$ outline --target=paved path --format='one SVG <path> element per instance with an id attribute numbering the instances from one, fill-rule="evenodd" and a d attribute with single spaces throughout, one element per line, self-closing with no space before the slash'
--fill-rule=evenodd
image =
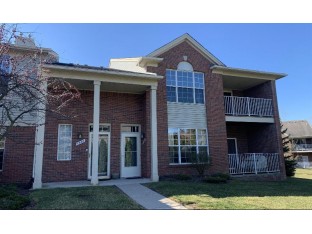
<path id="1" fill-rule="evenodd" d="M 136 202 L 145 208 L 149 210 L 174 210 L 176 209 L 181 210 L 185 210 L 186 208 L 178 203 L 173 201 L 172 200 L 161 195 L 142 185 L 138 183 L 135 183 L 131 184 L 117 185 L 118 189 L 119 188 L 126 194 Z"/>

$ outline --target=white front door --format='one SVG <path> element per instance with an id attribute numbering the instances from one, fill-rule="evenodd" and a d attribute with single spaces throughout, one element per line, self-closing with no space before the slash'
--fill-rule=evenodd
<path id="1" fill-rule="evenodd" d="M 110 133 L 99 133 L 99 140 L 98 161 L 98 178 L 101 179 L 106 179 L 110 178 Z M 92 154 L 93 138 L 93 134 L 91 131 L 89 138 L 89 150 L 88 171 L 88 178 L 91 179 L 92 173 L 92 168 L 91 170 L 92 162 Z"/>
<path id="2" fill-rule="evenodd" d="M 140 152 L 141 154 L 140 133 L 134 132 L 131 132 L 127 133 L 122 133 L 121 136 L 121 177 L 124 178 L 137 177 L 141 177 L 141 157 Z"/>

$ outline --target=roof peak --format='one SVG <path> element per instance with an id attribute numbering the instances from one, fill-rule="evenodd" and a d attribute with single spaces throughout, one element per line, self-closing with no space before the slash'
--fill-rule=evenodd
<path id="1" fill-rule="evenodd" d="M 225 64 L 224 64 L 210 52 L 197 41 L 189 34 L 187 33 L 185 33 L 180 36 L 166 44 L 155 50 L 146 56 L 149 57 L 154 57 L 158 56 L 163 53 L 180 44 L 185 41 L 187 41 L 192 46 L 196 49 L 204 56 L 209 60 L 216 65 L 223 66 L 225 66 Z"/>

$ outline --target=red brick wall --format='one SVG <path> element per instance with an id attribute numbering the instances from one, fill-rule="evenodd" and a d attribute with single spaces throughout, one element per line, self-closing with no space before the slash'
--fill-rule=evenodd
<path id="1" fill-rule="evenodd" d="M 68 110 L 74 111 L 75 118 L 69 119 L 62 119 L 53 117 L 50 115 L 47 116 L 47 122 L 45 132 L 45 141 L 43 167 L 43 182 L 58 181 L 83 180 L 87 180 L 87 174 L 88 152 L 87 152 L 89 141 L 88 137 L 89 131 L 89 125 L 93 120 L 93 92 L 89 91 L 82 91 L 82 101 L 68 108 Z M 100 103 L 100 123 L 107 123 L 111 124 L 111 173 L 116 174 L 120 174 L 120 124 L 141 124 L 142 131 L 145 132 L 145 94 L 139 95 L 133 94 L 115 93 L 101 92 Z M 58 124 L 73 124 L 72 153 L 72 157 L 70 161 L 57 161 L 57 146 Z M 145 157 L 146 149 L 146 142 L 142 144 L 142 152 L 141 156 L 142 162 L 142 168 L 148 168 Z M 80 140 L 76 137 L 80 131 L 87 142 L 76 147 L 75 143 Z M 144 169 L 142 174 L 147 175 L 148 171 Z"/>
<path id="2" fill-rule="evenodd" d="M 227 137 L 230 138 L 236 138 L 237 143 L 238 153 L 248 153 L 248 142 L 247 127 L 246 123 L 236 123 L 228 122 L 226 123 L 227 129 Z"/>
<path id="3" fill-rule="evenodd" d="M 208 133 L 210 157 L 213 165 L 210 169 L 210 173 L 217 172 L 228 172 L 227 147 L 225 118 L 223 100 L 223 81 L 220 75 L 212 74 L 210 69 L 211 63 L 190 45 L 186 42 L 184 42 L 164 53 L 158 56 L 164 59 L 157 68 L 151 67 L 147 71 L 152 72 L 165 76 L 166 69 L 177 69 L 178 63 L 183 61 L 183 56 L 187 56 L 187 62 L 191 63 L 195 71 L 197 71 L 205 73 L 205 95 L 207 114 Z M 182 173 L 193 174 L 197 173 L 194 169 L 189 166 L 184 165 L 178 166 L 169 166 L 168 145 L 168 126 L 167 111 L 166 88 L 166 80 L 164 79 L 159 82 L 157 92 L 158 143 L 158 155 L 159 175 L 162 176 L 173 174 L 178 174 Z"/>
<path id="4" fill-rule="evenodd" d="M 0 174 L 0 182 L 7 183 L 28 183 L 32 177 L 33 163 L 34 154 L 35 138 L 35 127 L 14 127 L 11 132 L 6 139 L 5 144 L 4 158 L 3 165 L 3 170 Z"/>

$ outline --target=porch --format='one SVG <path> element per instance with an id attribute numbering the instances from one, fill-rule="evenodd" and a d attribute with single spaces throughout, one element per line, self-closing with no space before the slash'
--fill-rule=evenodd
<path id="1" fill-rule="evenodd" d="M 53 78 L 63 79 L 75 86 L 81 93 L 82 104 L 66 107 L 79 113 L 75 116 L 75 121 L 69 119 L 63 122 L 58 119 L 52 120 L 50 115 L 42 116 L 44 122 L 46 118 L 49 124 L 47 134 L 53 136 L 45 138 L 45 125 L 38 127 L 36 137 L 36 142 L 45 142 L 36 145 L 34 159 L 34 188 L 41 188 L 43 182 L 82 180 L 87 179 L 82 184 L 89 183 L 93 185 L 99 185 L 105 183 L 99 179 L 121 177 L 150 177 L 152 181 L 158 181 L 157 142 L 157 106 L 156 93 L 158 81 L 163 77 L 150 73 L 139 73 L 122 71 L 97 67 L 58 63 L 44 66 L 49 70 L 46 75 Z M 61 125 L 68 128 L 68 138 L 60 137 L 62 144 L 68 146 L 68 152 L 66 158 L 60 158 L 56 146 L 60 143 L 54 141 L 59 132 L 56 127 Z M 149 144 L 149 148 L 145 143 L 145 139 Z M 144 167 L 144 174 L 141 173 Z"/>
<path id="2" fill-rule="evenodd" d="M 122 179 L 101 180 L 98 183 L 99 186 L 117 186 L 122 185 L 139 184 L 150 183 L 153 181 L 149 178 L 145 178 L 129 179 L 122 178 Z M 91 186 L 93 185 L 87 180 L 82 180 L 80 181 L 75 181 L 57 182 L 43 183 L 42 188 L 46 189 L 59 188 L 84 187 Z"/>
<path id="3" fill-rule="evenodd" d="M 229 173 L 232 175 L 252 174 L 271 173 L 278 172 L 280 171 L 279 160 L 279 154 L 277 153 L 244 153 L 240 154 L 228 154 L 229 166 Z"/>
<path id="4" fill-rule="evenodd" d="M 239 123 L 227 122 L 227 133 L 229 174 L 234 175 L 254 175 L 266 173 L 276 173 L 280 172 L 282 163 L 279 157 L 282 157 L 278 141 L 278 137 L 275 133 L 276 124 L 266 123 Z"/>

